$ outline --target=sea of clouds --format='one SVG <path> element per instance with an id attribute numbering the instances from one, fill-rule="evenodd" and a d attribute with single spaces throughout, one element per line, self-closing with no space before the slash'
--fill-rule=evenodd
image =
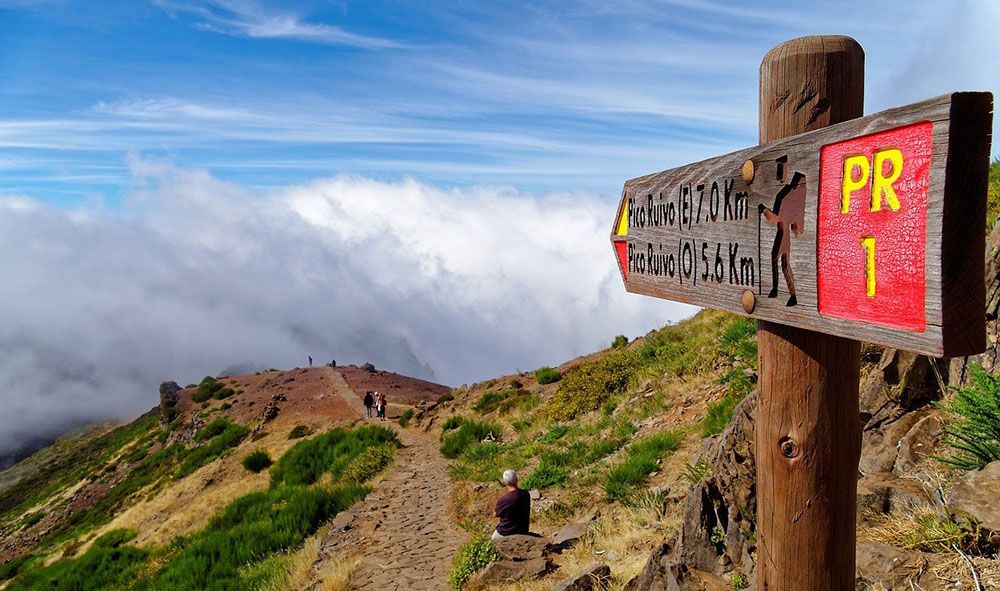
<path id="1" fill-rule="evenodd" d="M 353 176 L 340 176 L 263 192 L 221 180 L 204 171 L 132 157 L 132 187 L 120 206 L 93 204 L 68 211 L 25 196 L 0 196 L 0 401 L 0 455 L 36 436 L 49 436 L 80 422 L 133 416 L 155 405 L 160 381 L 192 382 L 236 363 L 250 362 L 269 367 L 305 366 L 308 354 L 318 363 L 373 363 L 377 366 L 454 385 L 565 360 L 606 346 L 616 333 L 635 336 L 692 313 L 691 307 L 625 294 L 608 239 L 616 205 L 614 197 L 567 193 L 528 195 L 509 188 L 441 188 L 410 180 L 385 181 Z"/>

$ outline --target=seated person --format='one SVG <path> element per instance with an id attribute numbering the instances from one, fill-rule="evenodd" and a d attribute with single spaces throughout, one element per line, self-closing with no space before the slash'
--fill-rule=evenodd
<path id="1" fill-rule="evenodd" d="M 496 501 L 494 513 L 499 519 L 499 523 L 491 539 L 497 539 L 505 536 L 523 534 L 529 534 L 530 508 L 531 499 L 529 493 L 518 487 L 518 477 L 516 471 L 508 469 L 502 475 L 502 482 L 507 488 L 507 492 Z"/>

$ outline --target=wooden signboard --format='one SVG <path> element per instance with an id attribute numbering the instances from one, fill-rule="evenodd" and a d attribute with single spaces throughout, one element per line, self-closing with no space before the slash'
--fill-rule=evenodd
<path id="1" fill-rule="evenodd" d="M 984 171 L 988 165 L 992 114 L 991 93 L 954 93 L 692 164 L 626 181 L 611 238 L 627 291 L 750 315 L 756 318 L 936 356 L 952 357 L 981 353 L 985 348 L 984 242 L 986 187 Z"/>

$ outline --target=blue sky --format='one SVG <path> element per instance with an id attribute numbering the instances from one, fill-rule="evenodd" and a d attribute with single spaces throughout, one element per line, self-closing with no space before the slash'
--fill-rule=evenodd
<path id="1" fill-rule="evenodd" d="M 526 2 L 274 2 L 173 0 L 130 1 L 0 0 L 0 397 L 0 455 L 34 434 L 53 434 L 81 422 L 134 415 L 153 406 L 160 381 L 194 382 L 234 364 L 292 368 L 313 359 L 362 362 L 455 385 L 561 362 L 606 347 L 618 333 L 632 338 L 694 313 L 690 306 L 625 293 L 607 238 L 623 180 L 756 144 L 757 70 L 763 53 L 782 40 L 805 34 L 838 33 L 855 36 L 867 50 L 867 112 L 959 90 L 997 90 L 1000 83 L 1000 2 L 985 0 L 946 2 L 724 2 L 713 0 Z"/>
<path id="2" fill-rule="evenodd" d="M 386 180 L 410 176 L 440 186 L 504 185 L 531 191 L 578 190 L 615 195 L 624 179 L 753 144 L 756 137 L 756 71 L 762 54 L 775 43 L 798 35 L 830 32 L 854 35 L 868 51 L 867 112 L 962 89 L 998 90 L 1000 65 L 995 33 L 1000 27 L 1000 7 L 991 0 L 947 2 L 726 2 L 710 0 L 533 2 L 296 2 L 167 0 L 111 2 L 0 0 L 0 193 L 27 195 L 57 204 L 116 203 L 130 190 L 129 156 L 164 159 L 181 166 L 196 166 L 248 187 L 271 188 L 349 172 Z"/>

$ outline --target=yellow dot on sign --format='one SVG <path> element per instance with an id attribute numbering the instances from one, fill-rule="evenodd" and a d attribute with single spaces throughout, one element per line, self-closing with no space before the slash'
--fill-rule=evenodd
<path id="1" fill-rule="evenodd" d="M 626 236 L 628 227 L 627 210 L 626 201 L 628 197 L 623 197 L 620 207 L 620 210 L 618 222 L 615 234 L 621 236 Z"/>
<path id="2" fill-rule="evenodd" d="M 870 236 L 860 238 L 860 243 L 865 252 L 866 297 L 875 297 L 876 289 L 875 266 L 875 238 Z"/>

